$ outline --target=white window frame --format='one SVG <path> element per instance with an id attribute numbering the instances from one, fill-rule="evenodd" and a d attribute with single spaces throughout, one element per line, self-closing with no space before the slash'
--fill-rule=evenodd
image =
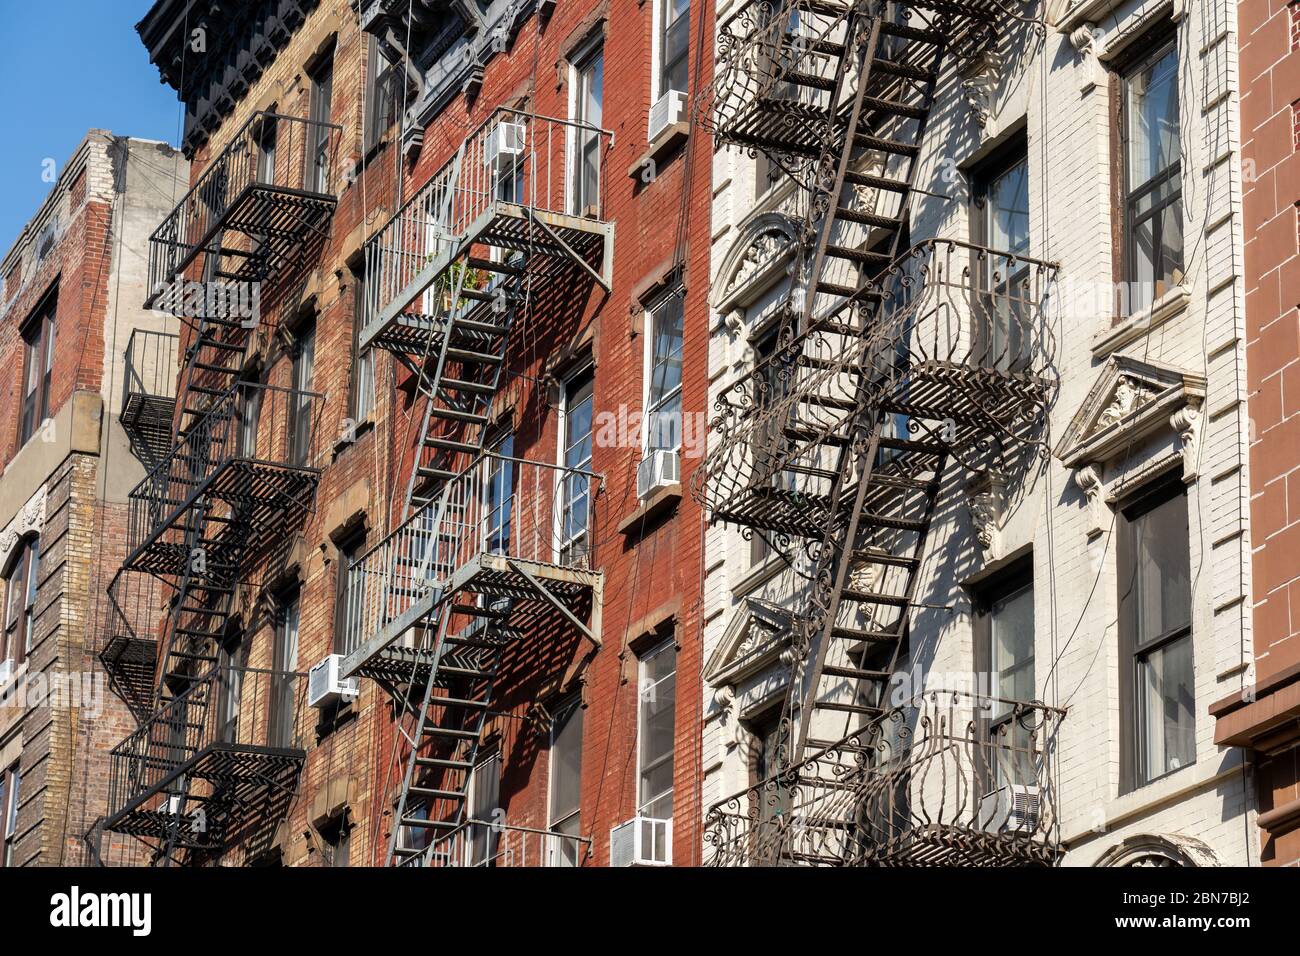
<path id="1" fill-rule="evenodd" d="M 658 297 L 645 309 L 644 318 L 646 332 L 643 353 L 643 382 L 641 434 L 641 450 L 643 459 L 649 455 L 651 448 L 650 425 L 653 411 L 669 402 L 674 396 L 681 397 L 684 386 L 684 374 L 674 390 L 661 397 L 657 405 L 652 407 L 651 396 L 655 342 L 657 338 L 656 321 L 658 309 L 675 297 L 680 298 L 683 315 L 682 353 L 684 360 L 685 330 L 685 307 L 683 290 L 676 288 Z M 679 419 L 677 430 L 677 440 L 673 448 L 665 450 L 681 453 L 684 425 Z M 679 416 L 684 417 L 685 411 L 683 406 Z"/>
<path id="2" fill-rule="evenodd" d="M 565 516 L 564 483 L 568 466 L 566 460 L 570 386 L 575 380 L 589 374 L 592 378 L 592 423 L 593 457 L 585 469 L 590 471 L 594 462 L 595 411 L 594 398 L 595 364 L 591 361 L 586 361 L 561 379 L 556 458 L 558 468 L 555 478 L 552 507 L 554 518 L 553 543 L 553 558 L 556 564 L 561 564 L 564 551 L 577 539 L 566 539 L 564 532 Z M 587 497 L 588 503 L 588 517 L 586 533 L 590 555 L 591 523 L 591 508 L 594 502 L 594 492 L 588 479 Z"/>
<path id="3" fill-rule="evenodd" d="M 675 795 L 675 786 L 670 784 L 669 788 L 661 793 L 646 797 L 641 792 L 643 779 L 642 742 L 645 731 L 642 718 L 642 697 L 647 690 L 645 673 L 647 663 L 661 653 L 670 652 L 674 654 L 672 677 L 675 684 L 677 674 L 676 647 L 676 635 L 674 634 L 637 657 L 638 677 L 637 688 L 636 793 L 636 813 L 637 817 L 648 816 L 645 809 L 669 794 Z M 676 765 L 675 745 L 670 752 L 670 760 Z M 676 731 L 676 715 L 674 711 L 673 726 L 675 736 Z M 664 676 L 655 686 L 668 679 Z"/>
<path id="4" fill-rule="evenodd" d="M 579 820 L 579 832 L 576 836 L 581 836 L 581 815 L 582 811 L 581 796 L 579 796 L 577 809 L 567 815 L 561 820 L 556 819 L 553 805 L 555 766 L 554 752 L 557 736 L 556 729 L 562 716 L 570 718 L 582 708 L 581 696 L 576 696 L 567 700 L 555 709 L 548 732 L 546 810 L 547 832 L 553 834 L 558 825 L 569 820 L 576 815 Z M 548 868 L 559 866 L 554 861 L 559 854 L 559 850 L 555 844 L 560 842 L 561 838 L 553 836 L 549 838 L 552 844 L 548 846 L 545 864 Z M 580 750 L 585 742 L 585 720 L 582 734 L 578 737 Z"/>
<path id="5" fill-rule="evenodd" d="M 604 37 L 603 32 L 598 32 L 574 51 L 568 58 L 567 109 L 566 114 L 571 123 L 579 123 L 578 106 L 579 76 L 588 62 L 598 53 L 603 59 Z M 564 171 L 564 209 L 568 215 L 581 216 L 583 212 L 578 206 L 575 188 L 577 181 L 577 164 L 579 160 L 579 142 L 575 125 L 566 125 L 566 167 Z M 597 193 L 601 192 L 600 174 L 597 170 Z M 603 68 L 602 64 L 602 119 L 603 123 Z"/>

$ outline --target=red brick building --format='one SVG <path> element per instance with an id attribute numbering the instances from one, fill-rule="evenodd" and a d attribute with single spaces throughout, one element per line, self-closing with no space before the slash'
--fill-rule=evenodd
<path id="1" fill-rule="evenodd" d="M 116 747 L 101 833 L 138 841 L 155 863 L 340 865 L 402 863 L 607 864 L 613 827 L 640 816 L 616 841 L 645 862 L 698 862 L 700 512 L 680 491 L 703 449 L 711 146 L 689 127 L 686 96 L 706 79 L 711 7 L 682 4 L 477 4 L 264 0 L 234 8 L 158 0 L 138 28 L 153 62 L 183 100 L 190 187 L 151 237 L 147 304 L 180 320 L 174 405 L 151 408 L 159 465 L 131 491 L 123 567 L 110 589 L 135 626 L 104 661 L 140 722 Z"/>
<path id="2" fill-rule="evenodd" d="M 602 864 L 619 861 L 698 863 L 701 512 L 681 491 L 704 449 L 711 144 L 689 124 L 685 96 L 709 80 L 712 6 L 656 3 L 504 4 L 431 16 L 383 1 L 363 4 L 362 22 L 398 65 L 420 75 L 409 98 L 403 207 L 370 241 L 366 270 L 376 291 L 363 339 L 399 357 L 399 393 L 411 396 L 412 426 L 398 436 L 402 474 L 414 473 L 410 504 L 394 498 L 393 529 L 356 567 L 360 628 L 346 670 L 393 684 L 399 659 L 428 697 L 398 708 L 405 734 L 433 737 L 412 760 L 403 733 L 387 736 L 375 816 L 395 806 L 403 826 L 392 843 L 399 863 Z M 399 601 L 406 615 L 394 622 L 390 594 L 374 587 L 431 546 L 443 582 L 434 593 Z M 428 321 L 437 306 L 456 314 L 446 353 Z M 430 670 L 428 654 L 437 647 L 452 656 L 447 679 Z M 426 429 L 417 417 L 433 402 Z M 465 530 L 486 521 L 488 534 Z"/>
<path id="3" fill-rule="evenodd" d="M 1300 559 L 1300 473 L 1295 452 L 1300 443 L 1300 254 L 1297 249 L 1298 213 L 1300 209 L 1300 5 L 1279 0 L 1248 0 L 1238 6 L 1243 154 L 1247 355 L 1251 433 L 1250 466 L 1254 596 L 1254 672 L 1245 690 L 1213 705 L 1217 743 L 1241 746 L 1252 750 L 1258 788 L 1261 859 L 1267 865 L 1300 864 Z"/>
<path id="4" fill-rule="evenodd" d="M 103 810 L 110 749 L 135 724 L 126 706 L 110 689 L 96 657 L 109 639 L 111 620 L 105 590 L 114 560 L 121 560 L 129 489 L 145 475 L 149 450 L 136 445 L 123 401 L 136 384 L 168 375 L 154 346 L 170 340 L 168 321 L 140 307 L 147 269 L 137 253 L 188 176 L 186 160 L 169 146 L 91 130 L 64 164 L 46 169 L 51 194 L 0 260 L 0 360 L 11 373 L 0 387 L 0 769 L 0 866 L 71 865 L 83 861 L 82 836 Z M 106 849 L 133 860 L 126 843 L 112 841 Z"/>

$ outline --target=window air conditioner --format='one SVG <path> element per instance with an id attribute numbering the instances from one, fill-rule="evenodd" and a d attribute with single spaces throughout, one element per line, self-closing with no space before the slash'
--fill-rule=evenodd
<path id="1" fill-rule="evenodd" d="M 525 126 L 519 123 L 501 122 L 489 130 L 484 148 L 484 163 L 498 172 L 513 165 L 523 155 L 526 133 Z"/>
<path id="2" fill-rule="evenodd" d="M 680 461 L 678 452 L 665 450 L 652 450 L 639 464 L 637 474 L 637 487 L 638 497 L 644 501 L 660 489 L 680 482 Z"/>
<path id="3" fill-rule="evenodd" d="M 669 866 L 672 862 L 672 820 L 638 816 L 612 828 L 610 832 L 610 866 L 615 867 L 648 866 Z"/>
<path id="4" fill-rule="evenodd" d="M 359 694 L 359 682 L 356 677 L 345 679 L 340 678 L 340 671 L 343 655 L 331 654 L 310 669 L 309 675 L 308 705 L 315 708 L 324 708 L 340 701 L 349 702 L 356 699 Z"/>
<path id="5" fill-rule="evenodd" d="M 1008 786 L 1009 803 L 1007 821 L 1007 830 L 1029 834 L 1039 829 L 1042 807 L 1042 800 L 1040 788 L 1032 785 L 1013 785 Z"/>
<path id="6" fill-rule="evenodd" d="M 673 125 L 685 121 L 686 95 L 683 91 L 675 90 L 668 90 L 651 106 L 649 122 L 649 141 L 653 142 L 660 134 Z"/>

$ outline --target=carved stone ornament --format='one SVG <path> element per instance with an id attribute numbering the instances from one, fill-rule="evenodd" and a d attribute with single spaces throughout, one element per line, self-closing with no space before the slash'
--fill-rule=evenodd
<path id="1" fill-rule="evenodd" d="M 1170 424 L 1178 434 L 1182 445 L 1182 454 L 1184 463 L 1183 476 L 1185 482 L 1192 482 L 1199 474 L 1200 438 L 1202 421 L 1201 402 L 1189 400 L 1188 404 L 1174 413 L 1170 420 Z"/>
<path id="2" fill-rule="evenodd" d="M 1098 469 L 1092 465 L 1085 465 L 1073 471 L 1072 476 L 1075 485 L 1084 493 L 1088 511 L 1088 521 L 1087 533 L 1090 537 L 1103 533 L 1106 524 L 1104 511 L 1105 505 L 1103 498 L 1104 485 Z"/>
<path id="3" fill-rule="evenodd" d="M 46 516 L 46 489 L 42 486 L 24 505 L 0 534 L 0 573 L 7 569 L 14 550 L 21 540 L 31 534 L 41 534 Z"/>
<path id="4" fill-rule="evenodd" d="M 977 126 L 982 130 L 987 127 L 993 110 L 993 102 L 999 75 L 1003 65 L 1001 56 L 994 50 L 989 49 L 974 57 L 963 72 L 963 78 L 960 84 L 960 89 L 972 113 Z"/>
<path id="5" fill-rule="evenodd" d="M 1006 480 L 1000 473 L 988 472 L 974 478 L 968 485 L 966 503 L 973 525 L 977 544 L 987 558 L 995 559 L 1001 555 L 1001 528 L 1005 513 L 1006 497 Z"/>

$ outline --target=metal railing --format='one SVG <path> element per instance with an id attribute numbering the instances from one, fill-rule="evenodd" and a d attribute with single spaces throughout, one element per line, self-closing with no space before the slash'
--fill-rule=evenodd
<path id="1" fill-rule="evenodd" d="M 151 471 L 129 494 L 127 540 L 129 555 L 169 527 L 222 470 L 235 461 L 249 462 L 264 472 L 261 480 L 240 491 L 245 498 L 274 494 L 274 483 L 266 478 L 271 470 L 317 471 L 321 443 L 318 426 L 325 395 L 257 383 L 238 382 L 214 401 L 211 407 L 180 440 L 169 456 Z"/>
<path id="2" fill-rule="evenodd" d="M 436 278 L 429 268 L 455 252 L 498 209 L 512 209 L 531 214 L 564 215 L 599 221 L 603 217 L 604 161 L 613 133 L 584 123 L 500 108 L 464 139 L 456 155 L 415 192 L 366 246 L 367 294 L 364 310 L 367 326 L 382 315 L 395 315 L 410 306 Z"/>
<path id="3" fill-rule="evenodd" d="M 499 555 L 543 565 L 588 569 L 593 567 L 594 503 L 601 477 L 592 472 L 485 452 L 399 527 L 354 562 L 348 571 L 347 592 L 346 647 L 359 647 L 429 597 L 447 587 L 455 575 L 481 555 Z"/>
<path id="4" fill-rule="evenodd" d="M 342 126 L 262 110 L 252 116 L 204 171 L 192 188 L 154 232 L 150 238 L 148 303 L 155 300 L 160 287 L 180 278 L 184 270 L 201 250 L 223 245 L 221 232 L 230 213 L 237 208 L 251 189 L 294 197 L 334 200 L 340 173 L 337 155 Z M 241 219 L 236 231 L 244 232 L 250 243 L 247 251 L 255 254 L 258 241 L 271 242 L 284 230 L 284 224 L 273 222 L 274 217 L 259 215 L 249 217 L 253 226 Z M 259 239 L 258 231 L 263 225 L 267 234 Z M 288 215 L 302 216 L 302 209 Z"/>
<path id="5" fill-rule="evenodd" d="M 1056 860 L 1058 841 L 1055 764 L 1056 735 L 1065 712 L 1038 702 L 1019 702 L 955 691 L 929 691 L 879 716 L 860 731 L 815 754 L 789 770 L 775 774 L 715 804 L 706 815 L 705 838 L 707 862 L 715 866 L 985 864 L 1050 863 Z"/>
<path id="6" fill-rule="evenodd" d="M 863 287 L 859 301 L 876 300 L 863 329 L 854 324 L 854 310 L 839 305 L 817 317 L 824 325 L 783 345 L 715 399 L 714 441 L 694 480 L 693 494 L 711 510 L 724 510 L 736 496 L 778 480 L 795 492 L 827 493 L 815 471 L 824 470 L 823 443 L 831 434 L 842 432 L 855 415 L 886 400 L 906 404 L 923 374 L 940 376 L 939 384 L 930 384 L 930 402 L 940 393 L 952 409 L 967 405 L 971 414 L 958 422 L 1011 443 L 1027 441 L 1046 399 L 1044 379 L 1051 367 L 1052 342 L 1043 311 L 1057 269 L 1054 264 L 952 240 L 934 239 L 916 245 Z M 790 441 L 791 428 L 805 437 Z"/>
<path id="7" fill-rule="evenodd" d="M 122 408 L 124 412 L 133 398 L 174 400 L 176 396 L 177 378 L 177 363 L 179 336 L 173 333 L 136 328 L 130 334 L 125 353 L 125 376 Z"/>
<path id="8" fill-rule="evenodd" d="M 213 667 L 115 747 L 110 753 L 108 811 L 111 830 L 115 818 L 126 811 L 138 809 L 164 810 L 169 797 L 180 794 L 190 795 L 191 781 L 204 779 L 201 755 L 216 748 L 252 752 L 305 752 L 306 733 L 301 725 L 307 687 L 306 674 L 238 666 Z M 158 805 L 150 805 L 148 797 L 157 794 Z"/>
<path id="9" fill-rule="evenodd" d="M 573 866 L 582 862 L 590 853 L 591 838 L 493 821 L 470 819 L 456 829 L 432 842 L 421 854 L 405 862 L 404 866 L 429 867 L 530 867 Z"/>

